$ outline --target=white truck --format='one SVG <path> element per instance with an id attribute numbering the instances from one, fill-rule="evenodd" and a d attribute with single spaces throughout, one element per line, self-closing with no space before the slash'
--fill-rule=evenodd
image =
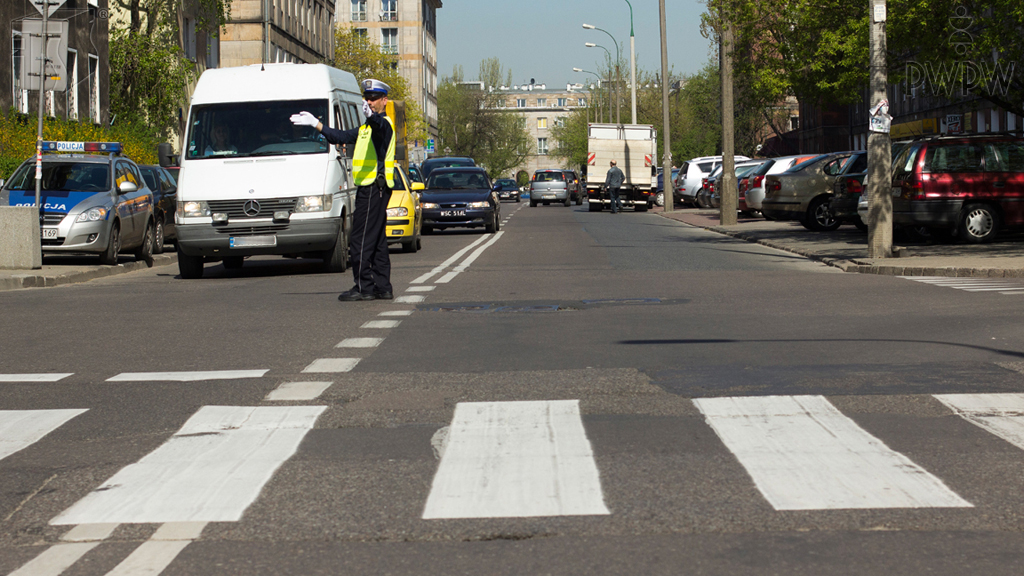
<path id="1" fill-rule="evenodd" d="M 603 186 L 612 160 L 616 161 L 625 178 L 620 190 L 620 197 L 623 206 L 631 206 L 637 211 L 645 211 L 654 205 L 657 188 L 657 133 L 653 125 L 635 124 L 615 124 L 589 123 L 588 128 L 588 150 L 586 183 L 589 211 L 598 211 L 611 206 L 610 196 Z"/>

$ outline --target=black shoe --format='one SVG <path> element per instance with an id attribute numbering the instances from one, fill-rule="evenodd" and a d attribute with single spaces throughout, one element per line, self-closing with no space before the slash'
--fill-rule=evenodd
<path id="1" fill-rule="evenodd" d="M 339 294 L 338 300 L 344 302 L 355 301 L 374 300 L 375 298 L 372 293 L 367 294 L 360 292 L 354 289 Z"/>
<path id="2" fill-rule="evenodd" d="M 391 300 L 394 298 L 392 291 L 379 291 L 375 290 L 373 293 L 374 299 Z"/>

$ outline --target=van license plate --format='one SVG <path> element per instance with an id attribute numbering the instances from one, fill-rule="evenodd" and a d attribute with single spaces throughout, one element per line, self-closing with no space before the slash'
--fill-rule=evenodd
<path id="1" fill-rule="evenodd" d="M 41 239 L 58 239 L 58 228 L 42 228 L 42 232 Z"/>
<path id="2" fill-rule="evenodd" d="M 440 214 L 443 217 L 466 216 L 466 210 L 442 210 Z"/>
<path id="3" fill-rule="evenodd" d="M 230 237 L 229 242 L 229 247 L 234 248 L 263 247 L 276 247 L 276 235 L 258 235 L 256 236 Z"/>

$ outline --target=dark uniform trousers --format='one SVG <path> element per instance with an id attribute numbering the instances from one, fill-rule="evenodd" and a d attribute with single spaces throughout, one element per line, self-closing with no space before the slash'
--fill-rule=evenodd
<path id="1" fill-rule="evenodd" d="M 358 187 L 353 215 L 353 225 L 350 237 L 350 258 L 356 290 L 367 295 L 374 292 L 393 292 L 390 280 L 390 262 L 386 230 L 386 211 L 392 192 L 386 188 L 380 189 L 376 184 Z"/>

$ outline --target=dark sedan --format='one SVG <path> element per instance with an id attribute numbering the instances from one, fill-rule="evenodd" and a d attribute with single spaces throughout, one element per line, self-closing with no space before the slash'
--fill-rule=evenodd
<path id="1" fill-rule="evenodd" d="M 174 218 L 177 200 L 177 183 L 173 176 L 165 169 L 156 165 L 139 165 L 143 178 L 153 192 L 155 225 L 154 232 L 154 253 L 158 254 L 163 252 L 165 243 L 176 241 L 175 224 Z"/>
<path id="2" fill-rule="evenodd" d="M 421 197 L 423 218 L 422 231 L 428 234 L 435 230 L 441 230 L 451 227 L 484 227 L 487 233 L 495 233 L 500 227 L 500 202 L 484 169 L 477 167 L 441 167 L 435 169 L 430 173 Z"/>
<path id="3" fill-rule="evenodd" d="M 520 190 L 515 180 L 509 179 L 499 179 L 494 182 L 494 189 L 498 194 L 500 200 L 515 200 L 516 202 L 520 202 Z"/>

